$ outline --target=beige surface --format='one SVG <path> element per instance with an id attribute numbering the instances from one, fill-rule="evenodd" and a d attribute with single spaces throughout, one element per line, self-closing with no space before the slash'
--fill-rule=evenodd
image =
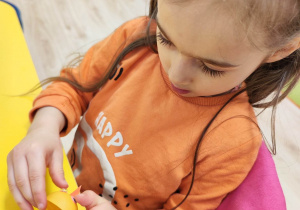
<path id="1" fill-rule="evenodd" d="M 78 52 L 84 52 L 94 43 L 107 35 L 123 22 L 134 17 L 147 14 L 147 6 L 148 0 L 53 0 L 49 1 L 27 0 L 11 0 L 21 9 L 24 25 L 25 37 L 40 79 L 57 75 L 61 67 L 67 64 L 70 59 L 69 55 Z M 276 132 L 277 140 L 277 149 L 278 153 L 274 158 L 279 175 L 286 198 L 289 210 L 295 210 L 300 209 L 300 125 L 300 110 L 286 99 L 278 108 Z M 270 131 L 270 110 L 266 110 L 263 114 L 259 116 L 259 123 L 265 135 L 270 139 L 269 135 Z M 71 137 L 67 137 L 67 142 L 70 142 Z M 64 143 L 68 147 L 68 143 Z"/>

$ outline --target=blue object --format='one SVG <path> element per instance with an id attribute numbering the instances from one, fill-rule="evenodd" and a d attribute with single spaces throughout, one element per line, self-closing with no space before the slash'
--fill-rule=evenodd
<path id="1" fill-rule="evenodd" d="M 22 23 L 21 13 L 19 9 L 17 8 L 19 7 L 17 7 L 13 4 L 9 2 L 4 0 L 0 0 L 1 1 L 6 3 L 10 5 L 14 8 L 16 12 L 21 26 L 24 31 L 23 26 L 23 21 Z"/>

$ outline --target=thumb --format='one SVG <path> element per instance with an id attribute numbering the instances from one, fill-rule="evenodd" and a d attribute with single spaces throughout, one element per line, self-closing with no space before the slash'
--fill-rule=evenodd
<path id="1" fill-rule="evenodd" d="M 66 180 L 65 181 L 63 166 L 63 152 L 61 151 L 54 151 L 52 155 L 52 158 L 50 163 L 49 164 L 49 172 L 53 182 L 54 182 L 54 184 L 60 188 L 64 188 L 64 189 L 68 188 L 68 184 Z"/>
<path id="2" fill-rule="evenodd" d="M 115 208 L 111 205 L 109 201 L 101 197 L 92 191 L 90 190 L 88 190 L 74 197 L 76 201 L 77 202 L 82 206 L 86 207 L 87 210 L 99 210 L 103 209 L 108 210 L 115 210 Z"/>

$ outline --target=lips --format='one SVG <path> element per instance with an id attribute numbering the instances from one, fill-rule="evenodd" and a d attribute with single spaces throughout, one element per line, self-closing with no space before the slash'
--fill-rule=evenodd
<path id="1" fill-rule="evenodd" d="M 191 92 L 188 90 L 186 90 L 178 88 L 172 84 L 171 85 L 173 90 L 179 94 L 187 94 Z"/>

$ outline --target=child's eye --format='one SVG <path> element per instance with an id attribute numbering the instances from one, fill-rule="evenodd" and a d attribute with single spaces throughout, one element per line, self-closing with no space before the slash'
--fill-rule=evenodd
<path id="1" fill-rule="evenodd" d="M 211 69 L 205 65 L 203 64 L 202 68 L 203 72 L 211 76 L 212 77 L 220 77 L 226 72 L 222 71 L 219 71 Z"/>
<path id="2" fill-rule="evenodd" d="M 220 71 L 214 70 L 210 68 L 203 64 L 202 67 L 203 72 L 213 77 L 220 77 L 225 73 L 224 71 Z M 161 43 L 159 44 L 165 45 L 169 47 L 173 46 L 173 43 L 164 37 L 161 32 L 158 32 L 157 36 L 157 40 Z"/>
<path id="3" fill-rule="evenodd" d="M 157 36 L 157 40 L 161 43 L 159 44 L 165 45 L 171 47 L 169 46 L 173 46 L 173 43 L 165 38 L 162 34 L 161 32 L 158 32 Z"/>

